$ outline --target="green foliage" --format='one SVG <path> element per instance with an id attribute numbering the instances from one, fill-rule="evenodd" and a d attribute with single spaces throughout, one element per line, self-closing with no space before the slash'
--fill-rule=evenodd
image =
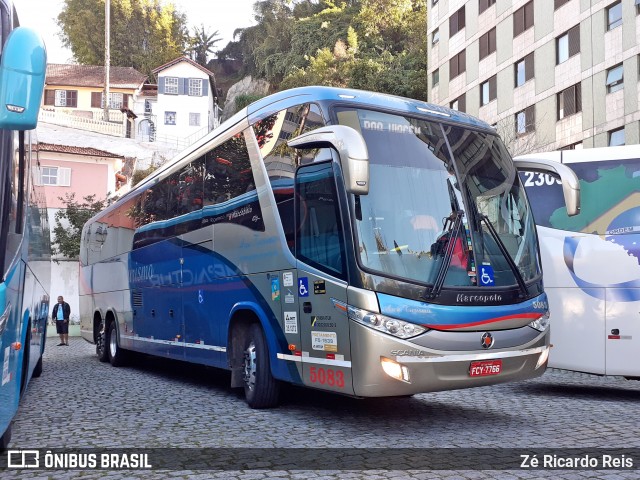
<path id="1" fill-rule="evenodd" d="M 52 251 L 53 255 L 61 255 L 71 260 L 78 259 L 80 248 L 81 233 L 84 225 L 91 217 L 102 210 L 106 205 L 106 199 L 101 200 L 97 200 L 95 195 L 91 195 L 85 196 L 81 202 L 75 200 L 75 193 L 71 193 L 59 198 L 66 207 L 57 211 L 55 215 L 55 225 L 53 231 L 55 238 L 55 242 L 52 246 Z"/>
<path id="2" fill-rule="evenodd" d="M 145 169 L 135 170 L 132 176 L 131 181 L 131 189 L 138 184 L 158 168 L 160 166 L 156 164 L 152 164 Z"/>
<path id="3" fill-rule="evenodd" d="M 218 30 L 210 34 L 205 31 L 204 25 L 201 25 L 200 29 L 194 27 L 194 35 L 189 38 L 189 47 L 188 51 L 195 62 L 205 67 L 207 66 L 207 60 L 208 54 L 214 54 L 213 46 L 222 39 L 216 36 L 220 35 Z"/>
<path id="4" fill-rule="evenodd" d="M 427 17 L 426 0 L 378 0 L 324 1 L 300 0 L 296 1 L 271 0 L 256 2 L 256 17 L 258 24 L 238 32 L 239 38 L 220 52 L 222 58 L 242 58 L 245 73 L 266 80 L 277 89 L 316 84 L 365 89 L 427 100 Z"/>
<path id="5" fill-rule="evenodd" d="M 132 67 L 150 76 L 153 69 L 184 54 L 189 40 L 186 27 L 186 16 L 175 9 L 172 3 L 165 4 L 158 0 L 111 0 L 110 45 L 111 65 Z M 103 65 L 105 48 L 104 41 L 105 11 L 105 0 L 64 0 L 63 7 L 57 19 L 61 29 L 60 36 L 64 45 L 70 48 L 74 57 L 80 64 L 91 65 Z"/>
<path id="6" fill-rule="evenodd" d="M 240 94 L 235 99 L 235 112 L 239 111 L 243 108 L 256 101 L 264 97 L 264 95 L 254 94 Z"/>

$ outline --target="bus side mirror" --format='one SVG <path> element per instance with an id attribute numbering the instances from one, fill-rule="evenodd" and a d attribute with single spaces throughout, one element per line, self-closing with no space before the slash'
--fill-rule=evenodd
<path id="1" fill-rule="evenodd" d="M 42 38 L 34 30 L 23 27 L 18 27 L 9 36 L 2 51 L 2 60 L 0 64 L 0 129 L 23 130 L 31 130 L 36 127 L 43 92 L 46 73 L 46 49 Z"/>
<path id="2" fill-rule="evenodd" d="M 302 134 L 288 141 L 289 146 L 298 149 L 307 149 L 333 147 L 339 154 L 347 192 L 357 195 L 367 195 L 369 191 L 369 159 L 366 144 L 361 134 L 351 127 L 340 125 L 333 125 L 324 127 Z"/>
<path id="3" fill-rule="evenodd" d="M 523 171 L 530 171 L 548 174 L 561 181 L 568 216 L 573 216 L 580 213 L 580 189 L 579 180 L 571 168 L 561 163 L 549 160 L 530 158 L 523 158 L 521 159 L 514 159 L 514 163 L 517 169 Z"/>

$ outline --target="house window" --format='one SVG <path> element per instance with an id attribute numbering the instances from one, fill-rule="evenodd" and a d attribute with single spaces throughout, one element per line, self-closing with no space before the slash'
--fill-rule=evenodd
<path id="1" fill-rule="evenodd" d="M 519 9 L 515 11 L 513 15 L 514 29 L 514 38 L 533 26 L 534 19 L 534 15 L 533 0 L 532 0 Z"/>
<path id="2" fill-rule="evenodd" d="M 464 6 L 457 11 L 449 18 L 449 31 L 450 37 L 454 36 L 457 33 L 462 30 L 465 26 L 465 8 Z"/>
<path id="3" fill-rule="evenodd" d="M 434 45 L 438 43 L 439 41 L 439 29 L 435 29 L 432 34 L 432 45 Z"/>
<path id="4" fill-rule="evenodd" d="M 178 78 L 176 77 L 165 77 L 165 86 L 164 93 L 167 94 L 173 94 L 177 95 L 179 93 L 178 86 Z"/>
<path id="5" fill-rule="evenodd" d="M 189 79 L 188 88 L 188 95 L 191 96 L 202 96 L 202 79 L 195 79 L 191 78 Z"/>
<path id="6" fill-rule="evenodd" d="M 581 84 L 579 83 L 568 88 L 557 94 L 557 119 L 560 120 L 581 111 Z"/>
<path id="7" fill-rule="evenodd" d="M 622 23 L 622 6 L 620 1 L 619 1 L 607 7 L 607 29 L 611 30 L 621 25 Z"/>
<path id="8" fill-rule="evenodd" d="M 535 107 L 532 105 L 523 110 L 515 114 L 516 126 L 516 135 L 522 135 L 531 132 L 535 131 Z"/>
<path id="9" fill-rule="evenodd" d="M 640 0 L 635 0 L 636 10 L 636 14 L 639 15 L 640 13 Z"/>
<path id="10" fill-rule="evenodd" d="M 436 69 L 432 74 L 432 86 L 434 86 L 434 87 L 439 84 L 439 69 Z"/>
<path id="11" fill-rule="evenodd" d="M 518 87 L 522 85 L 527 81 L 534 77 L 534 53 L 532 52 L 521 60 L 515 63 L 515 87 Z"/>
<path id="12" fill-rule="evenodd" d="M 580 52 L 580 25 L 578 24 L 556 39 L 556 65 L 564 62 L 573 56 Z"/>
<path id="13" fill-rule="evenodd" d="M 44 105 L 49 105 L 53 106 L 55 105 L 55 101 L 56 95 L 55 90 L 46 89 L 44 93 Z"/>
<path id="14" fill-rule="evenodd" d="M 451 102 L 450 104 L 450 108 L 461 112 L 465 112 L 466 110 L 466 98 L 465 94 L 464 94 L 459 97 Z"/>
<path id="15" fill-rule="evenodd" d="M 200 126 L 200 113 L 189 113 L 189 125 L 192 126 Z"/>
<path id="16" fill-rule="evenodd" d="M 623 88 L 624 85 L 623 80 L 623 66 L 624 65 L 620 64 L 607 70 L 606 82 L 607 88 L 607 93 L 612 93 L 619 90 Z"/>
<path id="17" fill-rule="evenodd" d="M 151 114 L 152 110 L 151 103 L 149 100 L 145 100 L 144 107 L 144 113 L 147 114 Z"/>
<path id="18" fill-rule="evenodd" d="M 165 111 L 165 125 L 176 125 L 176 112 L 170 111 Z"/>
<path id="19" fill-rule="evenodd" d="M 496 51 L 496 29 L 495 27 L 488 32 L 480 37 L 479 42 L 479 50 L 480 60 L 486 57 L 490 54 Z"/>
<path id="20" fill-rule="evenodd" d="M 42 185 L 57 185 L 57 181 L 58 169 L 57 167 L 45 167 L 43 166 L 41 170 L 41 181 Z"/>
<path id="21" fill-rule="evenodd" d="M 77 91 L 73 90 L 55 90 L 55 106 L 60 107 L 77 107 Z"/>
<path id="22" fill-rule="evenodd" d="M 494 75 L 486 81 L 480 85 L 481 106 L 486 105 L 493 100 L 496 99 L 497 91 L 497 85 L 496 76 Z"/>
<path id="23" fill-rule="evenodd" d="M 559 150 L 579 150 L 583 149 L 583 142 L 578 142 L 571 144 L 562 147 L 561 146 Z"/>
<path id="24" fill-rule="evenodd" d="M 496 3 L 496 0 L 479 0 L 479 13 L 481 13 Z"/>
<path id="25" fill-rule="evenodd" d="M 613 130 L 609 132 L 609 137 L 608 146 L 620 146 L 625 145 L 624 127 L 619 129 Z"/>
<path id="26" fill-rule="evenodd" d="M 562 6 L 570 1 L 571 0 L 554 0 L 554 10 L 556 10 Z"/>
<path id="27" fill-rule="evenodd" d="M 450 59 L 450 79 L 452 79 L 464 72 L 466 69 L 466 55 L 465 50 L 461 51 L 461 52 Z"/>
<path id="28" fill-rule="evenodd" d="M 70 186 L 70 181 L 71 169 L 67 168 L 50 166 L 42 166 L 40 172 L 40 180 L 37 184 L 51 186 Z"/>

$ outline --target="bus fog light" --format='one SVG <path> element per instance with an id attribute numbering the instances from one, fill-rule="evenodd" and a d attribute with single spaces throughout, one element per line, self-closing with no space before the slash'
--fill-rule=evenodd
<path id="1" fill-rule="evenodd" d="M 395 379 L 409 383 L 409 373 L 408 368 L 404 365 L 393 360 L 381 356 L 381 365 L 386 374 Z"/>
<path id="2" fill-rule="evenodd" d="M 540 355 L 537 364 L 535 368 L 536 370 L 546 363 L 549 355 L 550 348 L 545 348 L 543 352 Z"/>

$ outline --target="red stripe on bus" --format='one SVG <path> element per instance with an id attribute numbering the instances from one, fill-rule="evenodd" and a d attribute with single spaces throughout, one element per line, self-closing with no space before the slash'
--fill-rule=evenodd
<path id="1" fill-rule="evenodd" d="M 462 324 L 451 324 L 447 325 L 431 324 L 423 324 L 423 326 L 433 329 L 446 330 L 469 327 L 475 326 L 486 325 L 492 323 L 500 322 L 508 320 L 527 319 L 535 320 L 541 317 L 543 315 L 534 312 L 534 313 L 519 314 L 500 317 L 495 318 L 481 321 Z"/>

